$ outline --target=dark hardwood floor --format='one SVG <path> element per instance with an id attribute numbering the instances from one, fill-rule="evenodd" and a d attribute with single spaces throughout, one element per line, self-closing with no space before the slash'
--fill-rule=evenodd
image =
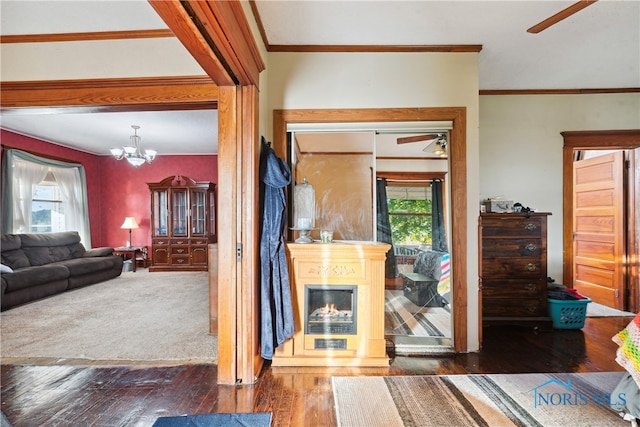
<path id="1" fill-rule="evenodd" d="M 331 384 L 331 376 L 362 375 L 414 375 L 488 373 L 570 372 L 623 371 L 614 359 L 616 347 L 610 338 L 628 324 L 631 318 L 588 318 L 582 330 L 535 331 L 530 328 L 495 326 L 484 328 L 484 347 L 479 353 L 414 357 L 393 357 L 389 368 L 265 368 L 256 384 L 249 386 L 220 386 L 216 384 L 216 367 L 211 365 L 156 366 L 38 365 L 28 360 L 3 362 L 1 373 L 1 409 L 14 427 L 29 426 L 151 426 L 157 417 L 218 412 L 273 412 L 273 426 L 335 426 L 336 422 Z"/>

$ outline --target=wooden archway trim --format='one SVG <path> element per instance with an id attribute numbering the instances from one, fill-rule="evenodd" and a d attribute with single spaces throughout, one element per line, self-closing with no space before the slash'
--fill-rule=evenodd
<path id="1" fill-rule="evenodd" d="M 468 310 L 467 295 L 467 214 L 466 113 L 466 107 L 427 108 L 335 109 L 320 109 L 274 110 L 273 123 L 273 148 L 283 158 L 288 158 L 286 146 L 287 140 L 287 124 L 292 123 L 338 123 L 361 122 L 452 121 L 453 125 L 450 135 L 450 149 L 449 153 L 451 165 L 450 177 L 451 193 L 451 201 L 450 205 L 452 225 L 452 246 L 451 250 L 453 287 L 453 306 L 455 307 L 453 323 L 453 331 L 454 351 L 459 352 L 466 352 L 468 348 L 467 327 Z"/>

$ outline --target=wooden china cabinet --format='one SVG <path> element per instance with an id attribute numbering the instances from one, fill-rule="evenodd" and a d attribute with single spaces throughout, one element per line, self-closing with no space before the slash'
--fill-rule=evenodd
<path id="1" fill-rule="evenodd" d="M 150 271 L 176 271 L 180 270 L 195 271 L 206 271 L 208 266 L 208 244 L 216 242 L 216 228 L 215 183 L 195 181 L 185 176 L 170 176 L 157 183 L 148 183 L 151 195 L 151 229 L 152 239 Z"/>

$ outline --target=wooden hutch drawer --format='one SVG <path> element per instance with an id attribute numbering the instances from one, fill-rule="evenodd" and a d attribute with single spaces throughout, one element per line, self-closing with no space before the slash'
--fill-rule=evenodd
<path id="1" fill-rule="evenodd" d="M 166 246 L 170 245 L 170 239 L 166 238 L 155 238 L 153 239 L 152 240 L 152 246 Z"/>
<path id="2" fill-rule="evenodd" d="M 540 238 L 544 229 L 542 217 L 513 217 L 512 214 L 497 214 L 507 217 L 503 218 L 497 217 L 482 218 L 482 238 L 499 237 L 505 236 L 511 238 L 523 236 L 526 237 L 535 237 Z"/>
<path id="3" fill-rule="evenodd" d="M 190 265 L 190 258 L 189 254 L 185 254 L 187 255 L 171 255 L 170 259 L 171 263 L 171 265 Z"/>
<path id="4" fill-rule="evenodd" d="M 502 257 L 536 257 L 540 258 L 546 251 L 541 239 L 532 238 L 512 239 L 496 239 L 488 238 L 483 240 L 482 251 L 483 258 Z"/>
<path id="5" fill-rule="evenodd" d="M 190 254 L 190 247 L 187 245 L 180 246 L 172 245 L 170 249 L 171 256 L 189 256 Z"/>

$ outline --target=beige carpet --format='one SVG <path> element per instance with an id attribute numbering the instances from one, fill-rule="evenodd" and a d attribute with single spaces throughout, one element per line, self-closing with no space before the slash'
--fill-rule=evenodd
<path id="1" fill-rule="evenodd" d="M 53 359 L 62 364 L 69 360 L 90 362 L 150 364 L 199 363 L 217 363 L 217 337 L 209 334 L 208 307 L 208 272 L 158 272 L 150 273 L 145 269 L 140 269 L 136 272 L 127 272 L 112 280 L 71 291 L 2 312 L 0 320 L 1 356 L 3 362 L 16 358 L 42 359 L 48 363 Z"/>
<path id="2" fill-rule="evenodd" d="M 620 397 L 610 395 L 624 372 L 599 372 L 597 373 L 451 375 L 442 376 L 332 377 L 338 427 L 355 426 L 369 427 L 376 426 L 394 427 L 409 426 L 556 426 L 560 427 L 575 426 L 630 426 L 608 404 L 622 404 Z"/>

